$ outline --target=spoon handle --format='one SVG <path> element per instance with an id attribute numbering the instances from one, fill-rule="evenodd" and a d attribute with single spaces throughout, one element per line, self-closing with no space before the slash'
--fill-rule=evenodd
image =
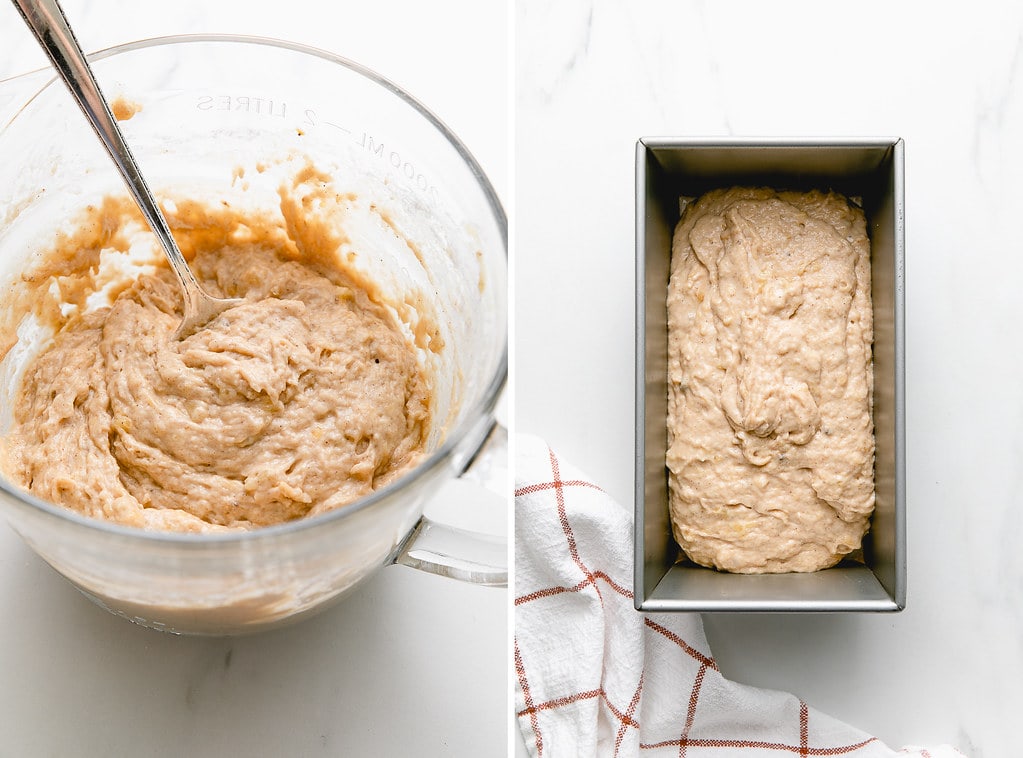
<path id="1" fill-rule="evenodd" d="M 92 72 L 87 60 L 72 31 L 57 0 L 12 0 L 77 103 L 93 127 L 152 229 L 159 239 L 184 287 L 185 297 L 195 299 L 200 287 L 175 242 L 165 218 L 143 177 Z M 199 303 L 186 303 L 185 313 L 196 312 Z"/>

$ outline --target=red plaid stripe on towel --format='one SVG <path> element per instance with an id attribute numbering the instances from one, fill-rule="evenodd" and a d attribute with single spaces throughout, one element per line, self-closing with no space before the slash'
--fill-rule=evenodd
<path id="1" fill-rule="evenodd" d="M 527 748 L 537 758 L 715 757 L 768 755 L 948 758 L 963 754 L 949 747 L 895 751 L 870 736 L 814 710 L 793 695 L 736 684 L 722 678 L 704 635 L 701 618 L 694 614 L 640 614 L 632 606 L 632 514 L 557 457 L 542 441 L 520 435 L 516 440 L 515 585 L 515 625 L 516 713 Z"/>

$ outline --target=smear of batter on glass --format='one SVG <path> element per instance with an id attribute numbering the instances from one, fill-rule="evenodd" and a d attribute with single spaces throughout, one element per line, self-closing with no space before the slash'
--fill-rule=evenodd
<path id="1" fill-rule="evenodd" d="M 117 121 L 126 121 L 130 119 L 142 110 L 142 106 L 138 103 L 127 99 L 123 97 L 119 97 L 111 102 L 110 106 L 112 114 Z"/>
<path id="2" fill-rule="evenodd" d="M 159 256 L 129 276 L 120 264 L 141 222 L 129 201 L 109 198 L 87 212 L 74 234 L 63 236 L 53 250 L 23 275 L 13 309 L 51 326 L 56 336 L 27 366 L 14 405 L 14 423 L 3 444 L 3 467 L 8 476 L 33 494 L 92 517 L 143 528 L 196 531 L 261 527 L 319 514 L 353 502 L 406 472 L 421 456 L 431 417 L 431 380 L 416 349 L 439 349 L 424 318 L 411 335 L 373 286 L 346 267 L 337 254 L 341 239 L 308 212 L 314 193 L 299 191 L 308 175 L 282 194 L 281 216 L 252 217 L 229 207 L 180 202 L 167 213 L 177 240 L 197 277 L 211 294 L 246 299 L 182 341 L 173 336 L 181 317 L 179 285 Z"/>

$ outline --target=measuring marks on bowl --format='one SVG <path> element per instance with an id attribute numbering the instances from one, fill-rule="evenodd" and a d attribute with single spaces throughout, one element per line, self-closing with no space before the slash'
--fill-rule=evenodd
<path id="1" fill-rule="evenodd" d="M 351 125 L 335 117 L 324 117 L 319 109 L 294 105 L 284 98 L 256 95 L 215 94 L 206 93 L 195 98 L 194 106 L 197 110 L 215 113 L 230 113 L 252 118 L 278 122 L 295 129 L 299 136 L 304 136 L 305 131 L 327 129 L 333 131 L 377 161 L 388 166 L 392 173 L 400 177 L 414 189 L 429 196 L 430 200 L 438 200 L 438 189 L 416 161 L 408 159 L 404 151 L 395 147 L 393 143 L 368 130 Z"/>

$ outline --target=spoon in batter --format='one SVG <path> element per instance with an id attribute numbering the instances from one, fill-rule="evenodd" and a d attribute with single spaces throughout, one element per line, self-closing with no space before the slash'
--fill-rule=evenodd
<path id="1" fill-rule="evenodd" d="M 197 281 L 175 241 L 164 216 L 142 175 L 105 98 L 57 0 L 12 0 L 70 92 L 98 135 L 159 242 L 181 284 L 184 300 L 184 316 L 175 336 L 180 339 L 193 333 L 225 310 L 243 302 L 239 299 L 221 299 L 209 295 Z"/>

